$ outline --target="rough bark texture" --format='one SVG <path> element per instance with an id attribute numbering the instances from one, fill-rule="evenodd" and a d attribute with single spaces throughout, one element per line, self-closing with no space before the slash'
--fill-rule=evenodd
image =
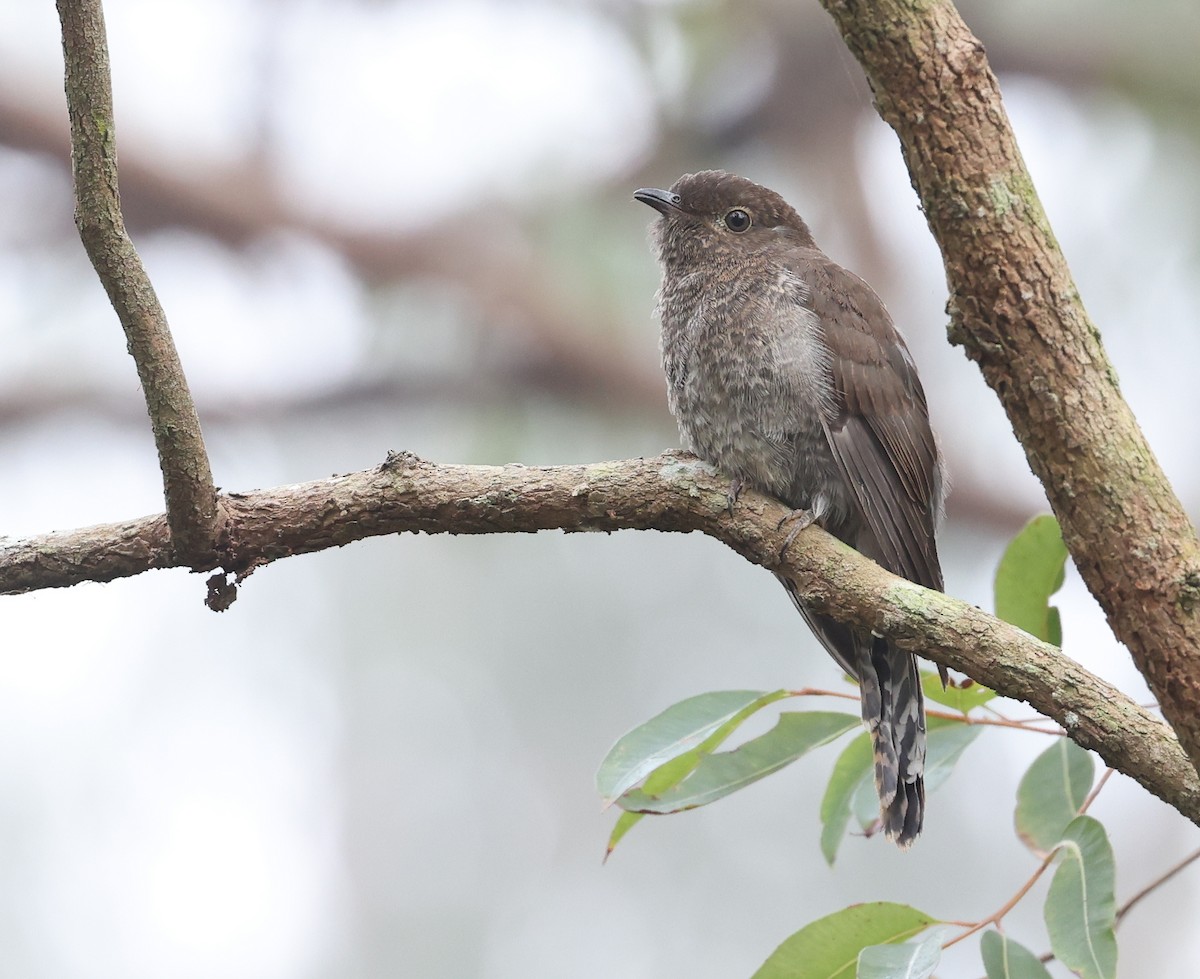
<path id="1" fill-rule="evenodd" d="M 728 480 L 689 456 L 673 453 L 650 459 L 561 467 L 435 465 L 401 452 L 373 470 L 301 484 L 221 497 L 230 520 L 213 565 L 244 576 L 272 561 L 379 535 L 404 532 L 475 534 L 504 532 L 649 530 L 705 533 L 718 538 L 756 564 L 791 576 L 814 609 L 873 629 L 939 663 L 953 667 L 1055 719 L 1077 741 L 1200 825 L 1200 781 L 1170 729 L 1147 711 L 1051 647 L 965 603 L 893 576 L 817 528 L 806 529 L 779 557 L 790 528 L 783 519 L 790 511 L 777 501 L 746 490 L 731 514 L 727 500 Z M 11 593 L 116 578 L 181 564 L 170 548 L 165 518 L 158 516 L 22 541 L 0 549 L 0 593 Z M 220 573 L 210 580 L 210 604 L 224 609 L 232 601 L 235 587 Z"/>
<path id="2" fill-rule="evenodd" d="M 197 414 L 161 305 L 123 224 L 119 196 L 110 73 L 104 23 L 99 0 L 58 0 L 65 64 L 65 82 L 72 141 L 72 165 L 76 198 L 75 219 L 86 251 L 124 328 L 129 352 L 135 361 L 151 421 L 164 481 L 165 502 L 173 542 L 183 562 L 200 565 L 211 555 L 220 517 L 215 488 Z"/>
<path id="3" fill-rule="evenodd" d="M 867 73 L 881 117 L 897 131 L 912 179 L 944 258 L 949 288 L 950 338 L 963 346 L 1001 400 L 1033 470 L 1043 484 L 1080 573 L 1104 609 L 1115 634 L 1129 649 L 1194 764 L 1200 761 L 1200 551 L 1195 532 L 1123 398 L 1096 329 L 1088 317 L 1024 165 L 984 51 L 951 3 L 892 0 L 821 0 Z"/>

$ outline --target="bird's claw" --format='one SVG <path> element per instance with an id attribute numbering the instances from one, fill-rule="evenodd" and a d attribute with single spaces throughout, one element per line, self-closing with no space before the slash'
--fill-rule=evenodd
<path id="1" fill-rule="evenodd" d="M 732 517 L 734 507 L 744 487 L 744 481 L 740 478 L 734 478 L 731 481 L 727 490 L 727 511 Z"/>
<path id="2" fill-rule="evenodd" d="M 799 533 L 811 526 L 815 521 L 815 515 L 812 510 L 804 509 L 795 509 L 781 519 L 777 525 L 777 531 L 781 529 L 787 524 L 794 522 L 780 550 L 780 559 L 784 558 L 788 549 Z"/>

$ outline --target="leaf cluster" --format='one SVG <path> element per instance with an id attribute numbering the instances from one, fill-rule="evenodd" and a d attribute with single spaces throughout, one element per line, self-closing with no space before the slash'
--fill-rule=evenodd
<path id="1" fill-rule="evenodd" d="M 1112 979 L 1116 974 L 1116 917 L 1114 857 L 1103 826 L 1085 812 L 1094 795 L 1095 766 L 1091 754 L 1057 731 L 1055 742 L 1034 761 L 1016 788 L 1015 833 L 1040 862 L 1025 886 L 988 919 L 960 928 L 957 937 L 947 919 L 901 904 L 882 902 L 854 905 L 809 923 L 786 939 L 754 974 L 753 979 L 879 979 L 931 977 L 945 948 L 981 931 L 980 954 L 988 979 L 1041 979 L 1049 975 L 1042 960 L 1002 931 L 1002 920 L 1048 868 L 1055 868 L 1043 908 L 1053 956 L 1086 979 Z M 700 694 L 674 705 L 619 739 L 598 769 L 597 786 L 604 801 L 622 809 L 608 841 L 606 857 L 644 816 L 678 813 L 713 803 L 785 768 L 805 754 L 843 738 L 861 726 L 857 714 L 816 710 L 780 711 L 773 727 L 730 748 L 725 746 L 747 720 L 774 704 L 811 696 L 856 697 L 835 691 L 737 690 Z M 1054 517 L 1035 517 L 1009 545 L 998 566 L 995 582 L 996 614 L 1045 641 L 1061 646 L 1063 626 L 1050 598 L 1063 584 L 1067 552 Z M 925 789 L 931 794 L 943 786 L 968 748 L 986 728 L 1045 730 L 998 715 L 992 690 L 967 680 L 942 686 L 935 672 L 922 674 L 925 699 L 947 709 L 929 715 Z M 879 821 L 869 736 L 861 731 L 846 742 L 836 758 L 820 805 L 820 851 L 831 866 L 854 824 L 861 836 L 873 836 Z"/>

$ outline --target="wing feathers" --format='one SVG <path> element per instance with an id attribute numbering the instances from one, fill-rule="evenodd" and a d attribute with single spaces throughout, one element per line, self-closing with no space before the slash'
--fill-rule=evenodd
<path id="1" fill-rule="evenodd" d="M 934 537 L 941 501 L 941 474 L 936 444 L 930 428 L 924 394 L 908 351 L 879 298 L 856 276 L 827 261 L 809 270 L 810 275 L 826 279 L 809 289 L 830 356 L 833 403 L 823 422 L 833 454 L 854 494 L 864 521 L 877 542 L 880 562 L 890 570 L 930 588 L 943 587 Z"/>

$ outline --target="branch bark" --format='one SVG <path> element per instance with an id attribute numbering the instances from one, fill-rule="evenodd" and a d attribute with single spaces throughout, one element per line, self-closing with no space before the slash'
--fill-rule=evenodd
<path id="1" fill-rule="evenodd" d="M 401 452 L 371 471 L 221 498 L 230 519 L 212 566 L 244 577 L 272 561 L 384 534 L 411 532 L 462 534 L 622 530 L 699 531 L 719 539 L 752 562 L 790 576 L 815 609 L 877 631 L 931 659 L 961 671 L 1011 698 L 1025 701 L 1063 726 L 1071 737 L 1200 825 L 1200 781 L 1170 729 L 1153 715 L 1049 645 L 965 603 L 896 577 L 815 527 L 800 534 L 781 559 L 788 509 L 770 498 L 746 491 L 731 513 L 727 504 L 727 480 L 690 456 L 673 453 L 650 459 L 556 467 L 436 465 Z M 165 517 L 157 516 L 21 541 L 0 549 L 0 594 L 63 586 L 86 580 L 105 581 L 182 563 L 171 550 Z M 234 588 L 221 573 L 210 580 L 210 604 L 227 606 Z"/>
<path id="2" fill-rule="evenodd" d="M 1088 317 L 1023 162 L 984 51 L 949 0 L 915 3 L 900 0 L 821 0 L 868 76 L 880 115 L 896 132 L 930 227 L 942 251 L 948 280 L 951 341 L 963 346 L 998 395 L 1062 526 L 1064 538 L 1086 584 L 1101 604 L 1117 637 L 1126 644 L 1195 766 L 1200 763 L 1200 547 L 1195 532 L 1122 396 L 1097 330 Z"/>
<path id="3" fill-rule="evenodd" d="M 85 249 L 125 330 L 128 350 L 135 361 L 149 413 L 163 477 L 166 509 L 172 542 L 182 562 L 197 567 L 210 558 L 220 522 L 216 491 L 196 412 L 165 315 L 139 257 L 125 229 L 119 199 L 111 78 L 103 16 L 99 0 L 56 0 L 62 29 L 66 95 L 71 125 L 72 167 L 76 198 L 75 219 Z"/>

